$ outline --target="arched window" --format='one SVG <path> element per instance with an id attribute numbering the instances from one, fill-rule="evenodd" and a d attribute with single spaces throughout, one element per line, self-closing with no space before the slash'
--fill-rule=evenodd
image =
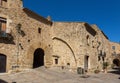
<path id="1" fill-rule="evenodd" d="M 88 34 L 86 38 L 87 40 L 87 45 L 89 45 L 90 41 L 89 35 Z"/>
<path id="2" fill-rule="evenodd" d="M 41 33 L 41 28 L 38 28 L 38 33 Z"/>

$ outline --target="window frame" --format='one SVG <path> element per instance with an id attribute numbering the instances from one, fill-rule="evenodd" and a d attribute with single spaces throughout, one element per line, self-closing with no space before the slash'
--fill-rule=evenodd
<path id="1" fill-rule="evenodd" d="M 117 48 L 114 46 L 112 46 L 112 50 L 115 50 Z"/>

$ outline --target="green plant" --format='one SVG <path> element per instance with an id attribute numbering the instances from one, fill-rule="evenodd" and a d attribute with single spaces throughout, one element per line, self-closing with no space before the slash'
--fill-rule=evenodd
<path id="1" fill-rule="evenodd" d="M 109 65 L 109 63 L 107 62 L 103 62 L 103 69 L 107 69 L 107 68 Z"/>

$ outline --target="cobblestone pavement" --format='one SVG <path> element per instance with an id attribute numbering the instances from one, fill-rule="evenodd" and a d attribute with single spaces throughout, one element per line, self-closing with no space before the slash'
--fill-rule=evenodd
<path id="1" fill-rule="evenodd" d="M 120 74 L 108 73 L 105 74 L 105 73 L 96 74 L 82 75 L 77 74 L 69 72 L 66 72 L 62 70 L 59 70 L 59 71 L 55 69 L 46 69 L 42 67 L 42 68 L 33 69 L 33 71 L 31 68 L 31 70 L 18 73 L 14 74 L 0 74 L 0 83 L 120 83 L 120 78 L 119 80 Z"/>

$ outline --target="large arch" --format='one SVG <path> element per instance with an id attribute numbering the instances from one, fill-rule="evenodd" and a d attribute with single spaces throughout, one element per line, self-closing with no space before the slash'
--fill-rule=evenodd
<path id="1" fill-rule="evenodd" d="M 40 48 L 37 48 L 34 53 L 33 64 L 33 68 L 38 68 L 36 67 L 44 66 L 44 50 Z"/>
<path id="2" fill-rule="evenodd" d="M 2 73 L 6 72 L 6 64 L 7 60 L 6 62 L 7 58 L 6 55 L 2 54 L 0 54 L 0 73 Z"/>
<path id="3" fill-rule="evenodd" d="M 73 50 L 69 44 L 65 41 L 60 38 L 56 37 L 54 37 L 53 40 L 57 40 L 60 41 L 66 45 L 70 50 L 71 51 L 75 61 L 75 65 L 77 65 L 77 60 L 75 56 L 75 54 Z"/>

